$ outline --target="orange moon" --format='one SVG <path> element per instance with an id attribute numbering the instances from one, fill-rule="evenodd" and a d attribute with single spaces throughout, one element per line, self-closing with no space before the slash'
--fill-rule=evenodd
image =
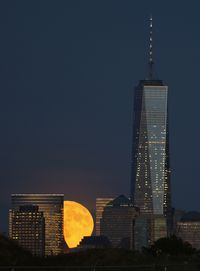
<path id="1" fill-rule="evenodd" d="M 92 232 L 93 232 L 94 224 L 93 218 L 89 211 L 89 210 L 79 203 L 72 201 L 64 201 L 64 238 L 69 248 L 73 248 L 77 247 L 79 243 L 83 238 L 85 236 L 91 236 Z"/>

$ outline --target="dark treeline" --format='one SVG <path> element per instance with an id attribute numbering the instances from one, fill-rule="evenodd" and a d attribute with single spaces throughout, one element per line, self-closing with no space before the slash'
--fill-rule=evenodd
<path id="1" fill-rule="evenodd" d="M 188 270 L 200 270 L 200 252 L 191 247 L 191 245 L 174 236 L 157 240 L 150 248 L 144 248 L 141 252 L 119 249 L 92 249 L 84 251 L 74 252 L 57 256 L 41 258 L 31 256 L 31 254 L 18 246 L 15 242 L 3 236 L 0 236 L 0 266 L 7 266 L 11 267 L 24 266 L 75 266 L 91 266 L 96 270 L 102 266 L 115 266 L 148 265 L 156 264 L 161 266 L 184 264 L 194 266 Z"/>

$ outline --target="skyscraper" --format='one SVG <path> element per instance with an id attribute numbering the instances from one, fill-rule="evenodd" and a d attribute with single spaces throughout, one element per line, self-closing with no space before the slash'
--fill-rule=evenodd
<path id="1" fill-rule="evenodd" d="M 12 232 L 14 220 L 14 214 L 19 211 L 22 206 L 32 205 L 33 206 L 38 206 L 38 211 L 43 213 L 44 218 L 45 222 L 45 255 L 57 255 L 62 253 L 63 251 L 64 240 L 63 235 L 63 206 L 64 194 L 13 194 L 11 198 L 11 207 L 9 221 L 9 235 L 11 239 L 13 236 L 13 232 Z"/>
<path id="2" fill-rule="evenodd" d="M 19 206 L 19 210 L 12 210 L 12 219 L 11 230 L 10 234 L 11 234 L 13 240 L 14 240 L 21 246 L 25 249 L 29 251 L 35 256 L 44 256 L 45 254 L 45 220 L 43 214 L 43 212 L 38 211 L 38 206 L 24 206 Z"/>
<path id="3" fill-rule="evenodd" d="M 147 218 L 146 222 L 149 226 L 144 231 L 149 232 L 149 236 L 147 244 L 164 235 L 170 230 L 171 216 L 170 176 L 169 161 L 169 145 L 168 122 L 168 86 L 163 83 L 162 80 L 155 79 L 153 73 L 153 49 L 152 26 L 152 16 L 150 19 L 150 33 L 149 56 L 149 74 L 147 79 L 141 80 L 135 90 L 134 101 L 133 124 L 132 160 L 131 185 L 131 197 L 135 206 L 139 207 L 141 215 L 139 225 Z M 165 223 L 166 225 L 165 230 L 163 229 Z M 138 244 L 143 242 L 138 240 Z M 138 224 L 138 229 L 141 228 Z"/>

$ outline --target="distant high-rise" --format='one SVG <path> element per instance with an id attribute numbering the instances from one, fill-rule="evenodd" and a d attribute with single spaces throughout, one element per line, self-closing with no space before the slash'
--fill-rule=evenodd
<path id="1" fill-rule="evenodd" d="M 102 215 L 104 208 L 108 202 L 109 204 L 109 202 L 115 198 L 110 197 L 108 198 L 97 198 L 96 201 L 96 236 L 97 236 L 101 235 L 100 228 L 100 220 L 102 217 Z"/>
<path id="2" fill-rule="evenodd" d="M 17 242 L 20 246 L 29 251 L 35 256 L 44 256 L 45 254 L 45 220 L 42 212 L 38 210 L 38 206 L 21 206 L 20 205 L 19 210 L 13 210 L 11 211 L 12 219 L 11 229 L 10 233 L 10 237 Z"/>
<path id="3" fill-rule="evenodd" d="M 139 225 L 144 220 L 146 215 L 147 220 L 144 224 L 148 224 L 147 228 L 151 227 L 150 235 L 148 243 L 159 237 L 163 237 L 170 229 L 171 217 L 171 206 L 170 183 L 169 150 L 168 117 L 168 87 L 160 80 L 155 79 L 153 73 L 153 50 L 152 27 L 152 16 L 150 20 L 149 70 L 148 78 L 140 81 L 138 85 L 135 89 L 134 102 L 133 133 L 132 156 L 131 190 L 131 197 L 134 203 L 134 205 L 140 207 L 140 212 L 143 217 L 140 220 Z M 166 221 L 165 231 L 164 229 L 164 221 Z"/>
<path id="4" fill-rule="evenodd" d="M 109 202 L 104 208 L 100 222 L 101 235 L 108 237 L 108 238 L 111 243 L 112 247 L 131 249 L 133 248 L 134 228 L 134 223 L 135 219 L 138 215 L 138 209 L 134 207 L 130 200 L 126 197 L 122 195 Z"/>
<path id="5" fill-rule="evenodd" d="M 38 206 L 38 210 L 43 213 L 45 221 L 45 255 L 57 255 L 62 253 L 64 244 L 63 233 L 63 208 L 64 194 L 13 194 L 11 198 L 11 207 L 9 221 L 9 234 L 12 239 L 12 233 L 13 223 L 15 223 L 13 219 L 13 215 L 16 211 L 20 211 L 21 206 L 25 206 L 29 205 Z"/>

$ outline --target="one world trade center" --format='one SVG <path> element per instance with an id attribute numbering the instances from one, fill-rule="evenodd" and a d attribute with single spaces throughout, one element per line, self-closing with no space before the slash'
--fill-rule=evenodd
<path id="1" fill-rule="evenodd" d="M 135 89 L 134 96 L 133 125 L 132 157 L 131 170 L 131 197 L 135 206 L 140 207 L 140 215 L 135 224 L 135 248 L 139 249 L 143 246 L 147 246 L 151 244 L 156 240 L 169 234 L 171 229 L 171 206 L 170 183 L 169 152 L 168 110 L 168 86 L 164 84 L 161 80 L 154 78 L 153 69 L 153 59 L 152 16 L 150 22 L 149 63 L 149 72 L 148 76 L 145 80 L 141 80 Z"/>

